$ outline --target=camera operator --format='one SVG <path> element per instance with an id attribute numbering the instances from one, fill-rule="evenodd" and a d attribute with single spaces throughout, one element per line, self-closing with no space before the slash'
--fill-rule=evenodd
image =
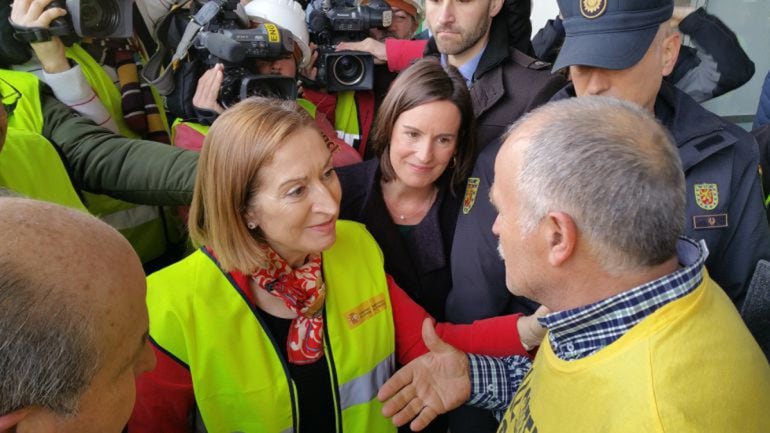
<path id="1" fill-rule="evenodd" d="M 137 65 L 142 45 L 132 37 L 105 39 L 112 36 L 132 36 L 131 21 L 131 1 L 115 0 L 99 3 L 100 8 L 73 2 L 70 10 L 66 10 L 64 2 L 48 0 L 15 0 L 11 6 L 6 1 L 1 7 L 3 16 L 11 16 L 0 21 L 4 41 L 15 38 L 13 45 L 4 43 L 1 62 L 3 67 L 33 73 L 53 90 L 55 97 L 72 109 L 110 131 L 129 138 L 139 138 L 168 143 L 168 128 L 164 113 L 158 110 L 160 100 L 148 86 L 139 84 Z M 141 206 L 121 201 L 103 195 L 81 192 L 89 211 L 120 230 L 135 248 L 146 266 L 154 268 L 153 261 L 163 260 L 170 248 L 182 242 L 182 231 L 161 208 L 153 206 Z M 105 36 L 105 38 L 88 37 L 88 42 L 78 43 L 84 36 Z"/>
<path id="2" fill-rule="evenodd" d="M 330 82 L 322 80 L 315 86 L 306 90 L 305 96 L 316 104 L 317 108 L 334 124 L 338 137 L 355 148 L 364 159 L 371 157 L 373 153 L 367 147 L 368 139 L 375 113 L 396 75 L 384 66 L 370 60 L 368 64 L 364 63 L 362 74 L 369 77 L 362 80 L 371 80 L 370 85 L 345 86 L 353 88 L 335 88 Z M 352 41 L 374 38 L 381 39 L 390 38 L 411 39 L 417 30 L 422 19 L 423 9 L 419 0 L 386 0 L 377 2 L 364 0 L 361 4 L 360 22 L 356 24 L 364 28 L 362 32 L 339 30 L 335 30 L 333 24 L 322 29 L 313 24 L 316 18 L 315 12 L 308 12 L 308 19 L 311 24 L 311 36 L 325 40 L 326 50 L 347 51 L 339 48 Z M 331 5 L 331 14 L 340 13 L 349 9 L 349 3 L 332 0 Z M 308 8 L 319 9 L 324 7 L 321 1 L 316 0 Z M 356 57 L 361 58 L 361 54 L 351 54 L 348 59 Z M 306 70 L 304 75 L 313 76 L 314 72 Z M 378 28 L 377 23 L 385 25 Z M 386 12 L 389 18 L 383 17 Z M 380 23 L 379 16 L 383 18 Z"/>
<path id="3" fill-rule="evenodd" d="M 249 63 L 243 65 L 260 76 L 282 76 L 297 79 L 300 66 L 310 63 L 312 56 L 309 48 L 307 28 L 304 21 L 304 13 L 300 5 L 292 0 L 270 0 L 266 6 L 270 12 L 270 22 L 279 28 L 288 31 L 292 36 L 294 47 L 293 52 L 277 58 L 254 58 L 244 60 Z M 174 145 L 193 150 L 200 150 L 209 126 L 217 116 L 226 110 L 220 98 L 222 87 L 226 77 L 226 69 L 222 63 L 218 63 L 203 73 L 198 81 L 192 101 L 195 110 L 206 123 L 178 120 L 174 122 L 172 134 Z M 298 98 L 297 103 L 304 108 L 315 118 L 318 125 L 328 138 L 335 143 L 340 150 L 334 153 L 333 162 L 335 166 L 342 166 L 361 161 L 360 156 L 349 146 L 337 139 L 334 129 L 324 116 L 316 116 L 316 106 L 305 98 Z M 252 25 L 258 25 L 268 20 L 263 16 L 250 14 L 247 8 Z"/>

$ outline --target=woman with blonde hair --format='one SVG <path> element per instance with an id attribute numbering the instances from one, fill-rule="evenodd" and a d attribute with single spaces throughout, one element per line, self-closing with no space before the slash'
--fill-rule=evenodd
<path id="1" fill-rule="evenodd" d="M 427 351 L 420 337 L 422 322 L 429 316 L 406 296 L 384 272 L 380 248 L 362 225 L 338 219 L 341 189 L 331 162 L 332 154 L 311 118 L 292 102 L 251 98 L 222 113 L 207 135 L 200 159 L 190 217 L 190 235 L 200 249 L 182 261 L 149 276 L 147 302 L 150 319 L 150 337 L 158 357 L 158 368 L 139 379 L 137 404 L 129 428 L 129 432 L 192 432 L 203 428 L 211 432 L 395 432 L 395 427 L 381 415 L 381 405 L 375 397 L 379 386 L 392 374 L 396 360 L 404 363 Z M 535 320 L 510 316 L 460 326 L 440 324 L 435 328 L 445 339 L 463 350 L 494 354 L 525 353 L 519 334 L 531 345 L 542 337 Z M 494 332 L 503 337 L 491 341 L 480 336 Z M 201 425 L 190 425 L 196 418 Z"/>

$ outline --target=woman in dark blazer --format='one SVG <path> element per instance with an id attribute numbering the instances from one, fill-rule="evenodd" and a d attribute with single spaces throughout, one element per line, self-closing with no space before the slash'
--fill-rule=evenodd
<path id="1" fill-rule="evenodd" d="M 475 126 L 471 100 L 464 79 L 454 67 L 441 65 L 436 59 L 425 58 L 418 61 L 400 74 L 386 96 L 375 121 L 372 140 L 376 158 L 356 165 L 344 167 L 337 170 L 342 186 L 341 218 L 362 222 L 378 242 L 384 254 L 386 270 L 407 293 L 413 299 L 438 320 L 444 320 L 444 304 L 451 286 L 450 251 L 454 229 L 462 198 L 458 194 L 472 166 L 475 144 Z"/>

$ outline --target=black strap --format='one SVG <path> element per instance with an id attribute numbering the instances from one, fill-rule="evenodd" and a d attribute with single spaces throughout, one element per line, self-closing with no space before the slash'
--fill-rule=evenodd
<path id="1" fill-rule="evenodd" d="M 30 43 L 45 42 L 50 41 L 53 36 L 64 36 L 69 35 L 69 30 L 61 28 L 24 27 L 14 24 L 9 17 L 9 21 L 14 30 L 14 38 L 19 41 Z"/>

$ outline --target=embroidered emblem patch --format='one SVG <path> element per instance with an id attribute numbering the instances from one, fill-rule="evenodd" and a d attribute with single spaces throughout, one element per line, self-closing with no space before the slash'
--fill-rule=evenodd
<path id="1" fill-rule="evenodd" d="M 694 192 L 697 206 L 705 210 L 712 210 L 717 207 L 719 199 L 717 184 L 706 183 L 704 184 L 694 184 Z"/>
<path id="2" fill-rule="evenodd" d="M 480 183 L 480 179 L 472 177 L 468 179 L 465 193 L 463 203 L 463 214 L 468 214 L 474 205 Z"/>
<path id="3" fill-rule="evenodd" d="M 380 312 L 385 310 L 387 306 L 385 295 L 379 295 L 371 298 L 345 313 L 345 317 L 347 320 L 349 328 L 353 329 Z"/>
<path id="4" fill-rule="evenodd" d="M 715 214 L 713 215 L 705 215 L 693 216 L 693 226 L 695 230 L 724 228 L 728 227 L 728 214 Z"/>
<path id="5" fill-rule="evenodd" d="M 607 0 L 579 0 L 580 4 L 580 8 L 581 14 L 585 17 L 589 19 L 593 19 L 603 15 L 606 10 L 607 4 Z"/>

